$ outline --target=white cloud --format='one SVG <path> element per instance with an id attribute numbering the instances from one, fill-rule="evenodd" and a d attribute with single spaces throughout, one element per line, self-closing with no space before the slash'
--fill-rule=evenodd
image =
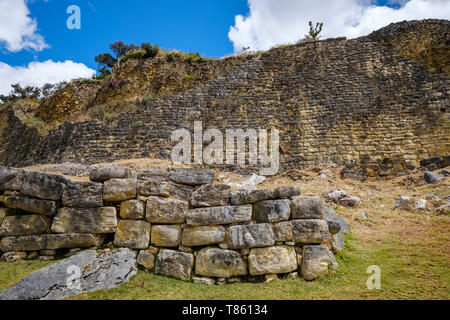
<path id="1" fill-rule="evenodd" d="M 0 47 L 3 46 L 9 51 L 16 52 L 26 49 L 32 49 L 38 51 L 40 51 L 48 47 L 43 37 L 37 33 L 37 22 L 29 16 L 30 12 L 26 4 L 26 0 L 0 0 Z"/>
<path id="2" fill-rule="evenodd" d="M 47 83 L 57 83 L 61 81 L 68 81 L 72 79 L 91 77 L 95 72 L 95 70 L 89 68 L 85 65 L 81 63 L 76 63 L 70 60 L 62 62 L 55 62 L 51 60 L 49 60 L 42 62 L 31 62 L 25 67 L 19 67 L 11 66 L 0 61 L 0 94 L 8 94 L 11 89 L 11 84 L 18 83 L 22 85 L 42 86 Z"/>
<path id="3" fill-rule="evenodd" d="M 235 16 L 235 25 L 231 27 L 228 37 L 233 43 L 236 52 L 241 51 L 243 47 L 249 47 L 254 50 L 265 50 L 279 44 L 292 43 L 304 37 L 309 31 L 308 21 L 324 22 L 324 28 L 322 34 L 322 38 L 345 36 L 352 38 L 368 34 L 393 22 L 408 20 L 431 18 L 450 19 L 450 0 L 391 0 L 402 5 L 398 10 L 384 6 L 371 5 L 371 0 L 322 0 L 318 1 L 304 0 L 248 0 L 250 11 L 248 18 L 241 15 Z"/>

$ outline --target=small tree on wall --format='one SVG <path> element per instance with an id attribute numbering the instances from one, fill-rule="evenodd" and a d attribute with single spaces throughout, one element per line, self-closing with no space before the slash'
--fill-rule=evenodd
<path id="1" fill-rule="evenodd" d="M 315 41 L 320 39 L 320 33 L 322 32 L 323 24 L 324 23 L 316 23 L 316 25 L 314 28 L 312 21 L 310 21 L 309 24 L 310 30 L 308 35 L 306 35 L 306 38 L 309 40 Z"/>

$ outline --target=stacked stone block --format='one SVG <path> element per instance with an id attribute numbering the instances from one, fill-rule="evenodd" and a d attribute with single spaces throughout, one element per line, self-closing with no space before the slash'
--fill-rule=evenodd
<path id="1" fill-rule="evenodd" d="M 129 248 L 138 251 L 138 264 L 156 273 L 184 280 L 194 280 L 201 283 L 224 283 L 238 281 L 242 279 L 278 275 L 302 275 L 307 281 L 328 274 L 328 265 L 336 265 L 331 249 L 335 251 L 334 235 L 341 231 L 339 225 L 323 219 L 325 210 L 321 198 L 300 195 L 299 187 L 285 186 L 273 190 L 243 190 L 233 191 L 229 186 L 215 183 L 215 172 L 211 170 L 154 168 L 149 168 L 138 174 L 126 168 L 111 165 L 93 166 L 89 178 L 82 181 L 56 175 L 10 168 L 0 168 L 0 249 L 5 260 L 41 258 L 45 260 L 70 254 L 76 249 L 97 248 L 103 245 Z"/>

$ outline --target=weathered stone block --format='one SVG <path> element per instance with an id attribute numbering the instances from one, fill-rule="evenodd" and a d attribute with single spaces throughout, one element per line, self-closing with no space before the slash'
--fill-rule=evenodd
<path id="1" fill-rule="evenodd" d="M 293 227 L 291 222 L 289 221 L 286 221 L 282 222 L 276 223 L 273 225 L 273 229 L 275 240 L 275 241 L 280 242 L 289 242 L 293 240 Z"/>
<path id="2" fill-rule="evenodd" d="M 181 242 L 181 229 L 180 225 L 153 225 L 151 233 L 151 244 L 160 247 L 166 247 L 170 248 L 179 246 Z"/>
<path id="3" fill-rule="evenodd" d="M 183 200 L 189 201 L 192 193 L 195 189 L 194 187 L 187 185 L 179 184 L 171 182 L 170 187 L 170 191 L 171 195 Z"/>
<path id="4" fill-rule="evenodd" d="M 201 186 L 192 193 L 190 203 L 192 207 L 203 207 L 224 206 L 229 204 L 230 194 L 231 187 L 227 185 L 217 184 L 209 184 Z"/>
<path id="5" fill-rule="evenodd" d="M 69 181 L 66 186 L 63 192 L 62 199 L 63 206 L 68 207 L 101 207 L 103 204 L 102 191 L 103 193 L 103 185 L 100 183 L 89 182 L 73 181 Z"/>
<path id="6" fill-rule="evenodd" d="M 217 244 L 221 243 L 225 241 L 225 228 L 221 226 L 186 226 L 183 230 L 181 243 L 185 246 L 201 246 L 208 245 Z"/>
<path id="7" fill-rule="evenodd" d="M 0 225 L 1 225 L 4 219 L 7 215 L 8 209 L 4 208 L 0 208 Z"/>
<path id="8" fill-rule="evenodd" d="M 325 241 L 331 241 L 331 234 L 330 234 L 327 222 L 325 220 L 311 219 L 306 219 L 304 220 L 294 220 L 290 221 L 292 225 L 293 241 L 300 244 L 319 244 Z"/>
<path id="9" fill-rule="evenodd" d="M 61 176 L 37 172 L 26 172 L 24 178 L 21 190 L 21 194 L 41 199 L 54 200 L 60 200 L 62 196 L 67 180 Z"/>
<path id="10" fill-rule="evenodd" d="M 303 247 L 303 252 L 301 268 L 302 275 L 305 280 L 310 281 L 314 280 L 321 277 L 325 277 L 328 273 L 328 267 L 332 262 L 331 253 L 327 247 L 323 245 L 309 245 Z"/>
<path id="11" fill-rule="evenodd" d="M 100 208 L 61 208 L 54 219 L 51 230 L 56 233 L 97 233 L 101 234 L 106 233 L 115 233 L 117 226 L 117 213 L 115 207 L 104 207 Z"/>
<path id="12" fill-rule="evenodd" d="M 120 217 L 124 219 L 130 219 L 135 220 L 144 219 L 145 217 L 144 202 L 139 200 L 129 200 L 121 203 L 120 210 Z"/>
<path id="13" fill-rule="evenodd" d="M 166 182 L 152 179 L 153 180 L 147 180 L 139 181 L 139 191 L 140 195 L 147 196 L 154 196 L 169 197 L 171 193 L 171 185 L 169 181 Z"/>
<path id="14" fill-rule="evenodd" d="M 214 170 L 202 170 L 187 168 L 181 168 L 179 169 L 175 169 L 171 172 L 170 179 L 172 182 L 183 184 L 195 186 L 204 184 L 208 184 L 213 182 L 215 178 L 215 174 Z"/>
<path id="15" fill-rule="evenodd" d="M 33 213 L 40 214 L 48 216 L 52 216 L 56 213 L 57 207 L 54 201 L 31 198 L 20 196 L 4 196 L 3 201 L 4 205 L 8 207 L 8 208 L 17 209 L 25 211 L 29 213 Z"/>
<path id="16" fill-rule="evenodd" d="M 27 258 L 27 254 L 24 252 L 9 252 L 5 253 L 1 256 L 0 261 L 10 262 L 14 262 L 26 259 Z"/>
<path id="17" fill-rule="evenodd" d="M 152 223 L 171 224 L 180 224 L 186 222 L 186 214 L 188 210 L 189 205 L 186 201 L 169 198 L 150 197 L 147 201 L 146 210 L 146 220 Z"/>
<path id="18" fill-rule="evenodd" d="M 276 188 L 273 193 L 274 197 L 275 198 L 279 198 L 286 199 L 291 197 L 300 196 L 301 192 L 299 187 L 295 186 L 283 186 Z"/>
<path id="19" fill-rule="evenodd" d="M 150 240 L 151 225 L 148 222 L 135 220 L 121 220 L 118 222 L 116 234 L 115 232 L 114 244 L 119 247 L 126 247 L 134 249 L 144 249 L 148 248 Z"/>
<path id="20" fill-rule="evenodd" d="M 253 205 L 253 217 L 256 222 L 261 223 L 276 222 L 289 220 L 291 214 L 290 201 L 288 200 L 267 200 L 258 202 Z"/>
<path id="21" fill-rule="evenodd" d="M 218 225 L 250 222 L 252 215 L 252 205 L 245 205 L 241 206 L 228 206 L 218 207 L 200 208 L 187 211 L 186 217 L 186 221 L 188 225 Z"/>
<path id="22" fill-rule="evenodd" d="M 90 171 L 90 180 L 97 182 L 102 182 L 113 179 L 122 179 L 135 178 L 135 174 L 129 168 L 108 164 L 104 165 L 95 165 L 91 166 Z"/>
<path id="23" fill-rule="evenodd" d="M 143 267 L 148 270 L 153 270 L 155 266 L 155 257 L 153 254 L 146 250 L 141 250 L 139 254 L 137 259 L 137 263 Z"/>
<path id="24" fill-rule="evenodd" d="M 157 260 L 155 268 L 155 273 L 174 277 L 183 280 L 190 280 L 192 268 L 194 263 L 194 255 L 192 254 L 166 249 L 161 249 L 157 257 Z"/>
<path id="25" fill-rule="evenodd" d="M 231 194 L 231 204 L 234 205 L 252 204 L 257 202 L 260 201 L 270 199 L 272 198 L 272 193 L 270 190 L 266 189 L 259 189 L 255 190 L 242 190 L 236 191 Z"/>
<path id="26" fill-rule="evenodd" d="M 294 247 L 286 246 L 275 246 L 271 247 L 251 249 L 248 259 L 249 267 L 249 274 L 254 275 L 274 274 L 289 273 L 298 269 L 297 260 L 297 256 Z"/>
<path id="27" fill-rule="evenodd" d="M 253 225 L 238 225 L 227 228 L 226 233 L 227 243 L 229 248 L 232 249 L 250 248 L 271 246 L 275 244 L 274 236 L 272 228 L 269 224 L 255 224 Z"/>
<path id="28" fill-rule="evenodd" d="M 0 250 L 4 252 L 19 251 L 38 251 L 48 249 L 58 249 L 81 248 L 96 247 L 102 244 L 104 240 L 104 236 L 100 235 L 84 234 L 55 234 L 52 235 L 17 236 L 5 237 L 0 240 Z"/>
<path id="29" fill-rule="evenodd" d="M 137 180 L 133 179 L 112 179 L 105 182 L 103 188 L 103 200 L 109 202 L 118 202 L 135 198 L 137 194 Z"/>
<path id="30" fill-rule="evenodd" d="M 22 187 L 22 184 L 24 176 L 24 172 L 21 170 L 5 167 L 0 167 L 0 190 L 20 191 Z"/>
<path id="31" fill-rule="evenodd" d="M 195 274 L 208 277 L 214 277 L 227 278 L 235 276 L 242 276 L 247 274 L 247 265 L 238 252 L 229 250 L 225 250 L 217 248 L 204 248 L 198 252 L 196 257 Z"/>
<path id="32" fill-rule="evenodd" d="M 304 196 L 299 196 L 291 198 L 291 219 L 321 219 L 323 214 L 322 213 L 324 208 L 322 199 L 318 197 Z"/>
<path id="33" fill-rule="evenodd" d="M 23 216 L 9 216 L 4 218 L 3 222 L 0 227 L 0 236 L 10 236 L 33 235 L 37 235 L 50 232 L 51 223 L 52 221 L 47 217 L 39 215 L 25 215 Z"/>

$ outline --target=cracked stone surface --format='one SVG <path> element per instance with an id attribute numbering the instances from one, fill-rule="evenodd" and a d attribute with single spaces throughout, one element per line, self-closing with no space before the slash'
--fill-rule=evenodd
<path id="1" fill-rule="evenodd" d="M 129 249 L 123 248 L 121 249 L 99 253 L 93 250 L 84 251 L 63 261 L 51 265 L 33 273 L 23 279 L 13 286 L 0 292 L 0 300 L 56 300 L 100 289 L 108 289 L 116 287 L 130 280 L 137 273 L 136 257 L 136 253 Z"/>

